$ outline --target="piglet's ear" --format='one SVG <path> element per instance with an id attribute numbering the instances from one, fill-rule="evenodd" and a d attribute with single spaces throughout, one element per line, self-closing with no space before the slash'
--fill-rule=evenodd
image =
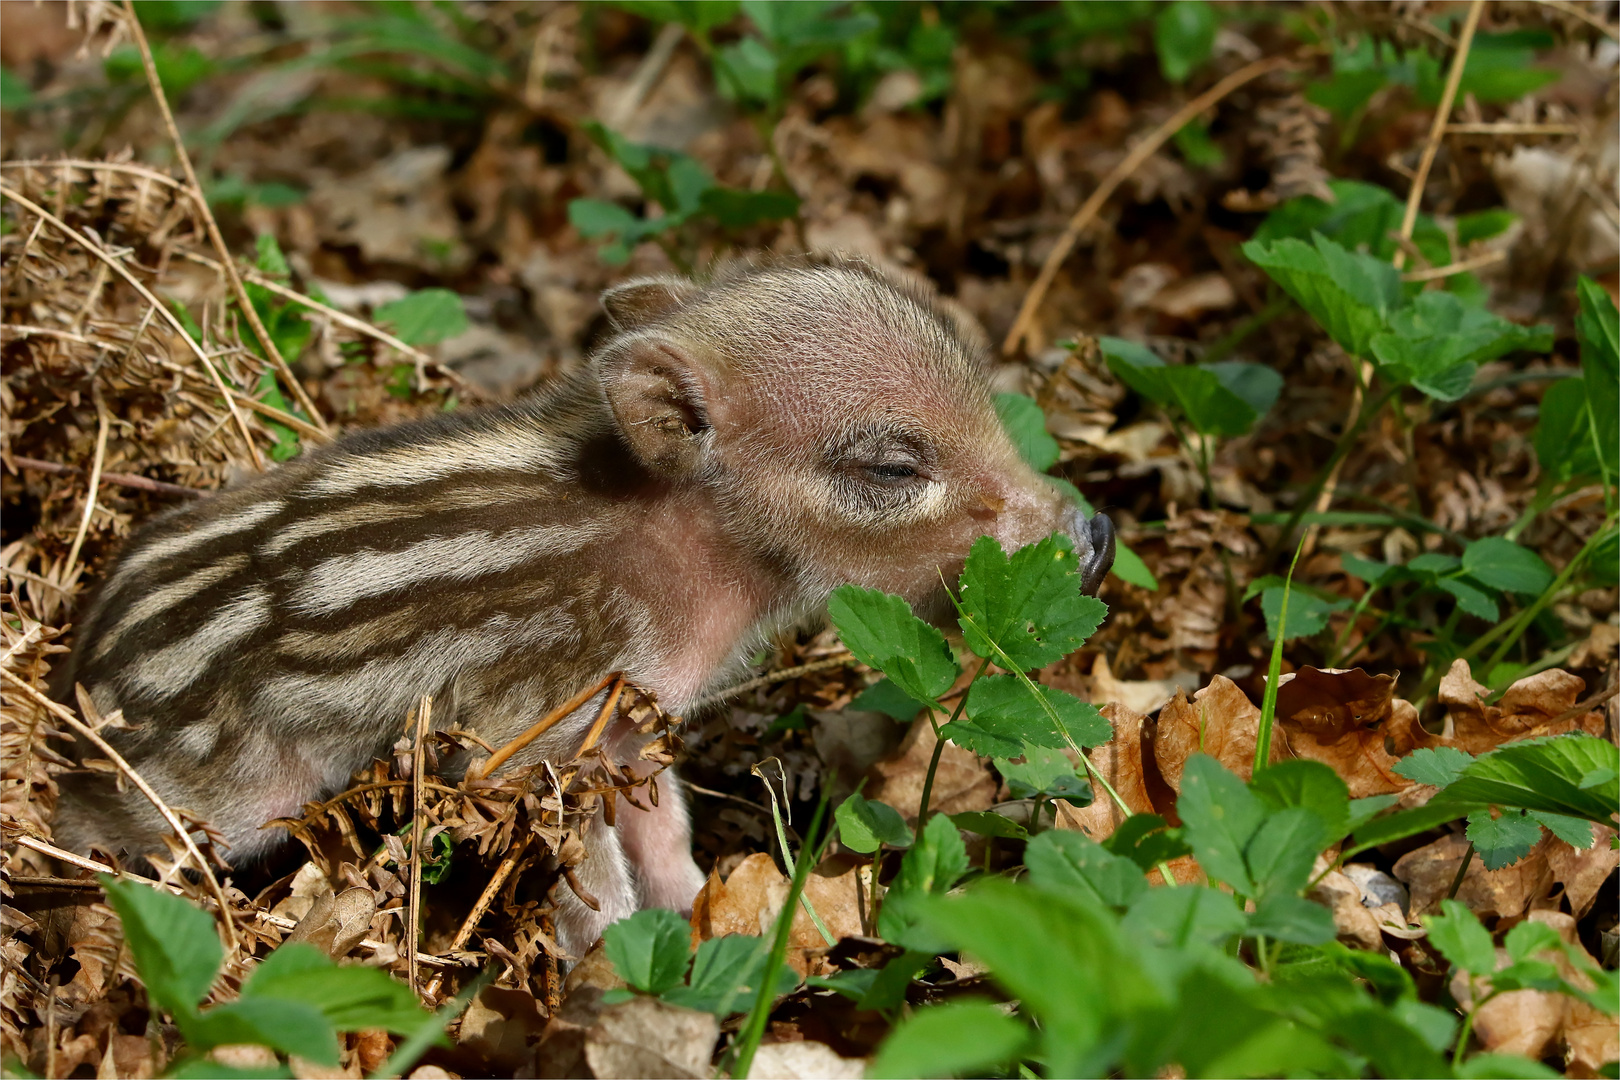
<path id="1" fill-rule="evenodd" d="M 615 329 L 625 331 L 646 325 L 674 311 L 696 294 L 697 289 L 691 282 L 675 277 L 662 276 L 635 279 L 607 290 L 601 297 L 602 304 Z"/>
<path id="2" fill-rule="evenodd" d="M 709 373 L 676 342 L 660 335 L 650 334 L 610 352 L 601 361 L 600 373 L 603 389 L 620 430 L 637 458 L 650 470 L 675 478 L 691 475 L 697 468 L 703 433 L 709 429 Z"/>

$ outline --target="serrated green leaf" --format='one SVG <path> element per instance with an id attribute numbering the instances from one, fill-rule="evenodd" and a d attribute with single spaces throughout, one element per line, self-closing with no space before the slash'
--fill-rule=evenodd
<path id="1" fill-rule="evenodd" d="M 408 344 L 415 345 L 434 344 L 465 332 L 469 324 L 460 296 L 448 289 L 432 288 L 414 292 L 400 299 L 379 307 L 373 312 L 376 321 L 393 324 L 395 335 Z"/>
<path id="2" fill-rule="evenodd" d="M 1552 585 L 1555 575 L 1538 554 L 1502 537 L 1489 537 L 1469 542 L 1462 556 L 1461 564 L 1464 571 L 1477 581 L 1501 591 L 1527 595 L 1538 595 Z"/>
<path id="3" fill-rule="evenodd" d="M 682 984 L 691 955 L 691 928 L 679 914 L 665 909 L 649 908 L 613 923 L 603 931 L 604 949 L 617 974 L 631 986 L 646 993 L 660 994 Z"/>
<path id="4" fill-rule="evenodd" d="M 291 270 L 273 234 L 261 233 L 256 238 L 256 246 L 257 252 L 256 269 L 266 276 L 284 279 L 291 277 Z"/>
<path id="5" fill-rule="evenodd" d="M 1488 804 L 1565 814 L 1612 826 L 1620 800 L 1620 785 L 1612 776 L 1607 782 L 1588 788 L 1581 787 L 1581 778 L 1594 770 L 1620 767 L 1620 748 L 1604 739 L 1581 733 L 1524 740 L 1504 745 L 1477 759 L 1435 799 L 1450 804 L 1467 803 Z"/>
<path id="6" fill-rule="evenodd" d="M 999 675 L 980 678 L 972 684 L 964 711 L 968 725 L 959 720 L 942 727 L 942 734 L 982 755 L 1003 758 L 1017 757 L 1025 744 L 1056 750 L 1075 745 L 1087 747 L 1101 745 L 1112 737 L 1112 727 L 1094 707 L 1061 690 L 1037 684 L 1037 689 L 1058 720 L 1055 726 L 1049 713 L 1017 676 Z M 976 742 L 986 745 L 991 750 L 980 749 Z M 960 737 L 952 730 L 960 727 Z"/>
<path id="7" fill-rule="evenodd" d="M 1440 915 L 1428 915 L 1422 920 L 1429 931 L 1428 942 L 1441 952 L 1451 964 L 1475 975 L 1487 975 L 1494 971 L 1496 966 L 1495 948 L 1490 934 L 1466 906 L 1453 899 L 1442 900 Z"/>
<path id="8" fill-rule="evenodd" d="M 1393 765 L 1394 773 L 1414 782 L 1443 788 L 1457 779 L 1465 768 L 1475 760 L 1472 755 L 1452 747 L 1419 748 Z"/>
<path id="9" fill-rule="evenodd" d="M 1443 400 L 1454 400 L 1466 392 L 1477 365 L 1517 350 L 1548 351 L 1552 342 L 1551 327 L 1542 326 L 1526 328 L 1503 319 L 1482 308 L 1468 305 L 1451 292 L 1421 292 L 1410 304 L 1390 314 L 1388 331 L 1374 336 L 1369 343 L 1382 375 L 1391 382 L 1412 384 Z"/>
<path id="10" fill-rule="evenodd" d="M 1503 810 L 1500 817 L 1493 818 L 1487 809 L 1468 814 L 1466 834 L 1487 870 L 1498 870 L 1517 862 L 1530 852 L 1541 837 L 1542 831 L 1540 824 L 1516 810 Z"/>
<path id="11" fill-rule="evenodd" d="M 1131 859 L 1111 853 L 1081 833 L 1067 830 L 1050 830 L 1033 837 L 1025 851 L 1025 861 L 1032 885 L 1055 892 L 1084 896 L 1093 902 L 1123 910 L 1135 902 L 1149 887 L 1139 866 Z"/>
<path id="12" fill-rule="evenodd" d="M 835 817 L 839 830 L 840 841 L 847 847 L 864 854 L 871 854 L 885 844 L 895 848 L 906 848 L 912 844 L 912 834 L 899 812 L 884 803 L 865 799 L 857 792 L 848 797 L 836 810 Z"/>
<path id="13" fill-rule="evenodd" d="M 866 1076 L 876 1078 L 908 1078 L 987 1074 L 995 1068 L 1015 1059 L 1033 1035 L 1027 1027 L 989 1002 L 958 1002 L 917 1011 L 887 1037 L 866 1069 Z"/>
<path id="14" fill-rule="evenodd" d="M 98 876 L 110 904 L 119 917 L 139 975 L 153 1003 L 181 1023 L 194 1016 L 198 1003 L 206 996 L 225 955 L 212 917 L 191 903 L 160 889 L 103 874 Z"/>
<path id="15" fill-rule="evenodd" d="M 947 892 L 969 867 L 965 846 L 956 827 L 945 814 L 933 814 L 902 859 L 900 870 L 890 886 L 879 914 L 878 932 L 885 940 L 906 944 L 929 895 Z"/>
<path id="16" fill-rule="evenodd" d="M 968 647 L 981 657 L 999 660 L 1002 654 L 1020 669 L 1030 670 L 1050 665 L 1075 650 L 1097 629 L 1108 609 L 1102 601 L 1081 594 L 1072 542 L 1066 535 L 1057 534 L 1022 548 L 1009 558 L 995 539 L 981 536 L 972 546 L 960 579 L 961 606 L 970 617 L 959 620 Z"/>
<path id="17" fill-rule="evenodd" d="M 885 673 L 900 689 L 918 701 L 933 703 L 951 687 L 960 672 L 940 631 L 917 618 L 904 598 L 848 584 L 833 591 L 829 604 L 829 613 L 842 641 L 860 661 Z"/>
<path id="18" fill-rule="evenodd" d="M 1386 329 L 1389 316 L 1402 305 L 1401 279 L 1392 264 L 1370 255 L 1350 252 L 1319 233 L 1310 244 L 1286 237 L 1267 244 L 1250 240 L 1242 250 L 1325 328 L 1331 337 L 1353 355 L 1370 359 L 1372 338 Z"/>
<path id="19" fill-rule="evenodd" d="M 1244 852 L 1266 816 L 1264 804 L 1233 774 L 1208 755 L 1199 753 L 1188 757 L 1184 767 L 1178 810 L 1183 821 L 1182 834 L 1208 876 L 1230 886 L 1241 895 L 1253 896 L 1257 890 L 1244 859 Z"/>
<path id="20" fill-rule="evenodd" d="M 1060 750 L 1025 743 L 1021 754 L 1013 757 L 994 756 L 994 764 L 1014 798 L 1042 797 L 1090 800 L 1090 784 L 1077 771 L 1076 765 Z"/>
<path id="21" fill-rule="evenodd" d="M 1026 395 L 1014 393 L 995 394 L 994 405 L 1004 427 L 1024 461 L 1037 472 L 1044 473 L 1056 463 L 1060 454 L 1059 443 L 1047 432 L 1045 417 L 1035 400 Z"/>
<path id="22" fill-rule="evenodd" d="M 689 985 L 676 985 L 660 995 L 665 1001 L 678 1006 L 712 1013 L 721 1017 L 746 1010 L 756 996 L 769 951 L 769 942 L 763 938 L 743 935 L 727 935 L 702 942 L 693 958 Z M 789 993 L 799 980 L 791 967 L 784 965 L 777 970 L 776 994 Z"/>
<path id="23" fill-rule="evenodd" d="M 1328 601 L 1296 587 L 1289 593 L 1285 641 L 1312 636 L 1326 629 L 1331 613 L 1349 608 L 1348 600 Z M 1261 592 L 1261 606 L 1266 619 L 1268 636 L 1274 641 L 1277 637 L 1279 620 L 1281 616 L 1284 588 L 1280 586 L 1271 586 Z"/>
<path id="24" fill-rule="evenodd" d="M 1541 824 L 1561 840 L 1578 849 L 1590 849 L 1595 841 L 1595 835 L 1590 822 L 1580 818 L 1542 811 L 1528 811 L 1528 816 Z"/>

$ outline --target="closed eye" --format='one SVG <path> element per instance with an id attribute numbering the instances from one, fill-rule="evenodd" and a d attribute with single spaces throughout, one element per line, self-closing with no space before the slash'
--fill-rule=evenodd
<path id="1" fill-rule="evenodd" d="M 916 478 L 918 474 L 917 469 L 909 464 L 898 462 L 871 463 L 861 466 L 861 471 L 868 479 L 881 484 L 897 484 Z"/>

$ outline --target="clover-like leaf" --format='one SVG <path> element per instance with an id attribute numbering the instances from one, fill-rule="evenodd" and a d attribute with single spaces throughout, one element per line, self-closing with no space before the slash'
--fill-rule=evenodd
<path id="1" fill-rule="evenodd" d="M 1004 658 L 1019 669 L 1030 670 L 1051 664 L 1078 648 L 1100 624 L 1108 609 L 1102 601 L 1081 594 L 1072 542 L 1060 533 L 1021 548 L 1009 558 L 995 539 L 983 536 L 973 544 L 960 580 L 962 608 L 968 617 L 960 620 L 966 644 L 979 656 L 1000 661 Z"/>

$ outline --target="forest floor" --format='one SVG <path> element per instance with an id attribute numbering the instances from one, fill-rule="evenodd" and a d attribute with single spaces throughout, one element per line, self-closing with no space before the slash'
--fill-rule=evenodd
<path id="1" fill-rule="evenodd" d="M 1131 812 L 1182 827 L 1183 774 L 1198 750 L 1250 778 L 1281 599 L 1296 545 L 1272 758 L 1327 763 L 1353 798 L 1420 808 L 1451 778 L 1399 766 L 1414 751 L 1486 753 L 1525 738 L 1581 732 L 1613 743 L 1620 714 L 1613 452 L 1560 444 L 1552 388 L 1583 383 L 1600 403 L 1584 310 L 1620 289 L 1615 5 L 1575 3 L 1232 5 L 819 5 L 805 24 L 729 4 L 136 4 L 204 199 L 183 170 L 121 7 L 0 4 L 3 348 L 4 930 L 0 1004 L 5 1059 L 41 1076 L 157 1076 L 184 1055 L 146 996 L 118 917 L 50 842 L 63 741 L 108 719 L 45 702 L 51 669 L 122 540 L 147 519 L 344 432 L 518 396 L 582 365 L 606 327 L 596 296 L 631 275 L 700 271 L 735 252 L 842 252 L 927 279 L 981 322 L 994 346 L 996 390 L 1034 400 L 1046 425 L 1020 442 L 1116 523 L 1128 552 L 1101 591 L 1109 615 L 1095 635 L 1036 679 L 1100 707 L 1114 736 L 1039 782 L 957 744 L 935 754 L 935 718 L 889 693 L 829 627 L 805 627 L 759 658 L 759 677 L 704 706 L 661 745 L 690 786 L 698 862 L 712 874 L 691 922 L 693 942 L 771 931 L 790 891 L 776 815 L 804 831 L 823 792 L 893 806 L 905 840 L 873 858 L 843 836 L 803 886 L 834 942 L 801 910 L 785 958 L 801 981 L 769 1010 L 754 1075 L 858 1075 L 904 1016 L 1013 985 L 964 950 L 909 968 L 885 1008 L 837 979 L 917 954 L 883 938 L 870 904 L 896 878 L 933 764 L 931 809 L 953 815 L 969 865 L 1012 878 L 1042 828 L 1108 840 Z M 158 875 L 201 904 L 234 912 L 216 1004 L 287 934 L 407 978 L 429 1009 L 477 993 L 415 1075 L 708 1075 L 743 1038 L 745 1008 L 681 1010 L 649 993 L 612 1005 L 628 976 L 599 949 L 561 978 L 550 913 L 607 778 L 590 762 L 445 790 L 429 813 L 413 774 L 413 730 L 403 715 L 395 756 L 304 816 L 298 854 L 264 870 L 183 874 L 184 849 Z M 1395 962 L 1423 1002 L 1467 1019 L 1455 1055 L 1512 1053 L 1568 1076 L 1612 1075 L 1620 1050 L 1612 1011 L 1538 984 L 1478 1004 L 1426 921 L 1457 899 L 1498 939 L 1538 921 L 1612 978 L 1619 900 L 1612 818 L 1587 837 L 1537 825 L 1495 846 L 1460 816 L 1341 858 L 1350 841 L 1325 846 L 1307 896 L 1331 910 L 1338 942 Z M 1441 371 L 1378 344 L 1363 350 L 1253 242 L 1325 251 L 1313 234 L 1395 267 L 1402 310 L 1454 317 L 1437 331 L 1389 320 L 1385 332 L 1449 358 Z M 1219 376 L 1224 414 L 1162 389 L 1153 357 L 1169 366 L 1253 364 L 1279 376 L 1268 397 Z M 300 1075 L 362 1076 L 383 1067 L 400 1040 L 370 1028 L 343 1035 L 337 1066 L 292 1059 Z M 1146 879 L 1195 887 L 1217 875 L 1185 848 L 1166 847 Z M 398 831 L 423 811 L 452 854 L 410 855 Z M 232 259 L 279 363 L 250 324 L 223 262 Z M 272 1050 L 231 1046 L 213 1062 L 272 1068 Z M 650 724 L 663 712 L 631 688 L 616 707 Z M 1265 939 L 1232 952 L 1269 978 Z M 420 896 L 422 940 L 408 941 L 406 910 Z M 1168 1050 L 1163 1076 L 1197 1071 Z"/>

